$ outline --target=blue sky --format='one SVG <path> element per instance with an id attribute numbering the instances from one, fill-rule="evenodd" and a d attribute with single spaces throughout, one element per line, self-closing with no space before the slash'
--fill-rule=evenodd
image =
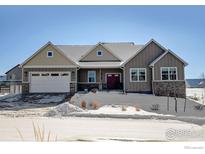
<path id="1" fill-rule="evenodd" d="M 52 41 L 55 44 L 94 44 L 100 41 L 113 42 L 119 41 L 134 42 L 137 44 L 144 44 L 152 38 L 156 40 L 165 47 L 172 50 L 189 63 L 189 64 L 186 68 L 186 78 L 198 78 L 202 72 L 205 72 L 205 6 L 0 6 L 0 74 L 4 74 L 9 69 L 19 63 L 21 63 L 48 41 Z"/>

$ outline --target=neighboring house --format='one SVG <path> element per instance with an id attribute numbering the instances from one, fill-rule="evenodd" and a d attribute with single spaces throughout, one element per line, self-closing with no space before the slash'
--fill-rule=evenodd
<path id="1" fill-rule="evenodd" d="M 1 75 L 0 78 L 0 94 L 5 93 L 9 93 L 9 86 L 10 85 L 6 84 L 6 75 Z"/>
<path id="2" fill-rule="evenodd" d="M 9 85 L 11 95 L 12 94 L 18 94 L 22 92 L 22 67 L 21 69 L 20 64 L 19 64 L 15 66 L 5 73 L 6 75 L 6 81 L 7 85 Z"/>
<path id="3" fill-rule="evenodd" d="M 6 81 L 6 75 L 1 75 L 0 78 L 0 82 Z"/>
<path id="4" fill-rule="evenodd" d="M 187 64 L 186 62 L 170 50 L 165 48 L 153 39 L 152 39 L 144 45 L 136 45 L 133 43 L 110 43 L 100 42 L 95 45 L 55 45 L 49 42 L 42 47 L 24 62 L 21 64 L 23 77 L 22 82 L 22 89 L 23 93 L 34 93 L 67 92 L 74 93 L 80 90 L 96 88 L 100 90 L 107 89 L 121 89 L 126 92 L 152 93 L 156 95 L 176 95 L 179 97 L 185 97 L 185 85 L 184 68 Z"/>

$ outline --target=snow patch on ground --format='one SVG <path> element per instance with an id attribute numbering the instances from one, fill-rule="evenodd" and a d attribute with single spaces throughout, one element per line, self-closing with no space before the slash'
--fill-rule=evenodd
<path id="1" fill-rule="evenodd" d="M 69 103 L 70 102 L 66 102 L 64 103 L 59 105 L 47 112 L 44 116 L 49 116 L 47 117 L 56 116 L 65 116 L 69 114 L 70 113 L 78 112 L 82 112 L 85 111 L 80 108 Z"/>
<path id="2" fill-rule="evenodd" d="M 137 111 L 135 107 L 131 106 L 123 107 L 125 106 L 117 105 L 106 105 L 102 107 L 101 107 L 97 110 L 88 110 L 88 113 L 95 114 L 116 114 L 120 115 L 118 114 L 123 115 L 162 115 L 163 117 L 163 114 L 160 114 L 152 112 L 145 111 L 141 109 L 138 112 L 138 109 Z"/>
<path id="3" fill-rule="evenodd" d="M 8 95 L 10 93 L 3 93 L 5 94 L 0 93 L 0 97 Z"/>
<path id="4" fill-rule="evenodd" d="M 97 103 L 98 108 L 101 108 L 100 110 L 101 111 L 91 111 L 94 112 L 103 112 L 107 109 L 107 113 L 113 112 L 117 113 L 120 109 L 113 109 L 116 111 L 111 111 L 106 108 L 107 107 L 102 108 L 101 107 L 108 105 L 113 105 L 129 106 L 134 107 L 132 108 L 128 107 L 127 112 L 125 110 L 122 114 L 128 113 L 128 110 L 131 114 L 131 110 L 135 110 L 134 108 L 137 107 L 143 111 L 147 112 L 147 114 L 152 113 L 152 114 L 156 113 L 158 115 L 162 115 L 183 116 L 188 116 L 201 117 L 205 118 L 205 111 L 204 113 L 205 108 L 201 111 L 194 108 L 200 104 L 190 99 L 186 99 L 186 106 L 185 105 L 185 99 L 181 98 L 177 98 L 177 113 L 176 111 L 175 100 L 173 97 L 169 97 L 169 104 L 168 101 L 167 103 L 168 99 L 167 97 L 160 96 L 156 96 L 149 94 L 143 94 L 133 93 L 123 94 L 122 92 L 116 91 L 101 91 L 103 92 L 98 91 L 97 93 L 91 93 L 93 92 L 85 93 L 78 93 L 74 95 L 71 99 L 70 103 L 80 107 L 82 101 L 86 102 L 86 109 L 91 110 L 93 109 L 92 105 L 92 101 L 93 102 Z M 155 111 L 151 107 L 158 105 L 159 109 Z M 184 107 L 186 107 L 185 110 L 184 112 Z"/>

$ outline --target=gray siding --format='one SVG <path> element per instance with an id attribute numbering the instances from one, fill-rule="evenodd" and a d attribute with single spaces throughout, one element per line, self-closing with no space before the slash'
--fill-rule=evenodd
<path id="1" fill-rule="evenodd" d="M 125 66 L 125 90 L 129 92 L 151 92 L 152 90 L 152 71 L 150 67 L 149 68 L 149 64 L 155 60 L 158 57 L 165 52 L 165 51 L 153 42 L 152 42 L 142 51 L 128 62 Z M 147 74 L 147 81 L 145 82 L 130 82 L 130 68 L 146 68 Z"/>
<path id="2" fill-rule="evenodd" d="M 185 76 L 184 78 L 184 64 L 178 59 L 174 56 L 171 54 L 169 53 L 167 54 L 161 59 L 156 63 L 155 62 L 154 69 L 154 80 L 161 80 L 161 76 L 160 67 L 177 67 L 178 80 L 184 80 Z"/>
<path id="3" fill-rule="evenodd" d="M 16 66 L 16 67 L 12 69 L 8 72 L 7 71 L 7 75 L 6 76 L 7 80 L 20 81 L 22 80 L 22 69 L 20 67 Z M 12 78 L 13 75 L 14 78 Z"/>

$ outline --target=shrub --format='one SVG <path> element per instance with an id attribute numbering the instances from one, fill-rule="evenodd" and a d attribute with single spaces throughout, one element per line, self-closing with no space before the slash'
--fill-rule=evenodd
<path id="1" fill-rule="evenodd" d="M 32 123 L 33 127 L 34 137 L 35 141 L 40 142 L 47 142 L 52 141 L 51 139 L 51 133 L 50 130 L 46 136 L 44 125 L 41 129 L 38 124 L 39 123 L 35 124 L 33 121 Z M 25 140 L 22 133 L 21 132 L 17 127 L 16 129 L 22 141 L 26 141 Z M 53 141 L 57 141 L 57 135 L 54 140 Z"/>
<path id="2" fill-rule="evenodd" d="M 94 100 L 92 103 L 92 107 L 93 109 L 97 109 L 99 107 L 99 103 L 98 102 Z"/>
<path id="3" fill-rule="evenodd" d="M 96 90 L 98 89 L 95 88 L 91 89 L 92 94 L 93 93 L 96 93 L 98 91 Z"/>
<path id="4" fill-rule="evenodd" d="M 86 109 L 86 105 L 87 106 L 85 101 L 83 100 L 80 105 L 82 107 L 80 108 Z"/>
<path id="5" fill-rule="evenodd" d="M 158 111 L 160 109 L 160 105 L 158 104 L 151 104 L 153 105 L 149 108 L 153 111 Z"/>
<path id="6" fill-rule="evenodd" d="M 194 106 L 195 110 L 201 111 L 202 109 L 203 111 L 204 105 L 196 105 Z"/>
<path id="7" fill-rule="evenodd" d="M 196 101 L 199 101 L 199 98 L 195 96 L 191 96 L 191 100 L 192 99 Z"/>
<path id="8" fill-rule="evenodd" d="M 122 106 L 121 109 L 123 111 L 127 111 L 127 107 L 126 106 Z"/>

